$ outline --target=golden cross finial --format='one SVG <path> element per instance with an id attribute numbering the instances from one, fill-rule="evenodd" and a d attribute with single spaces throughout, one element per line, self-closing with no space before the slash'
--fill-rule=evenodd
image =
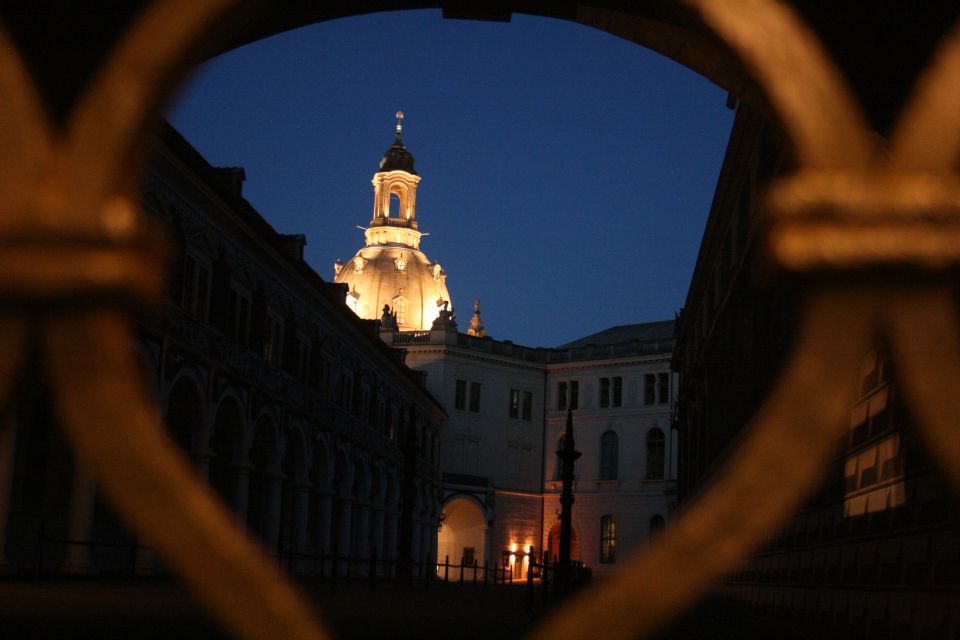
<path id="1" fill-rule="evenodd" d="M 396 128 L 396 132 L 399 134 L 402 130 L 402 121 L 405 117 L 403 111 L 397 111 L 396 114 L 397 121 Z"/>

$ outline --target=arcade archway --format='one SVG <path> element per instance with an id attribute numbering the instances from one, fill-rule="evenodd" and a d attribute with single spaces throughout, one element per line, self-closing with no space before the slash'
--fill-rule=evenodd
<path id="1" fill-rule="evenodd" d="M 460 578 L 460 566 L 471 566 L 475 563 L 483 567 L 486 557 L 485 539 L 486 533 L 486 519 L 480 507 L 469 498 L 455 498 L 444 507 L 441 515 L 442 523 L 438 536 L 437 555 L 437 562 L 442 565 L 448 558 L 451 565 L 456 565 L 456 569 L 451 566 L 448 576 L 452 581 Z M 444 567 L 442 567 L 437 571 L 443 576 Z"/>

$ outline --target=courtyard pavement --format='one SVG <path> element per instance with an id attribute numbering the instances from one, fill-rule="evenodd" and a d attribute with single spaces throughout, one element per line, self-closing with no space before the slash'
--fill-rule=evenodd
<path id="1" fill-rule="evenodd" d="M 76 581 L 0 582 L 0 640 L 41 640 L 89 638 L 100 640 L 222 640 L 229 638 L 192 600 L 187 592 L 174 582 L 160 581 L 119 582 Z M 533 627 L 543 614 L 538 600 L 534 613 L 529 613 L 524 585 L 491 588 L 435 584 L 426 590 L 422 584 L 404 587 L 380 583 L 373 594 L 366 583 L 359 583 L 339 584 L 335 595 L 328 584 L 304 584 L 303 591 L 342 639 L 417 639 L 434 638 L 477 639 L 520 638 Z M 660 636 L 658 640 L 708 638 L 712 640 L 750 640 L 816 638 L 768 619 L 746 618 L 744 614 L 718 603 L 709 603 L 698 608 Z M 598 629 L 595 640 L 603 637 L 602 629 Z"/>

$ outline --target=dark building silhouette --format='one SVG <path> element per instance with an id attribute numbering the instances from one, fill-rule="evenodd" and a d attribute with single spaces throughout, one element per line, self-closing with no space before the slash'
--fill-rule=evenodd
<path id="1" fill-rule="evenodd" d="M 858 400 L 851 409 L 849 431 L 832 462 L 822 487 L 758 555 L 726 580 L 720 592 L 741 603 L 805 629 L 823 631 L 843 637 L 900 638 L 960 638 L 960 506 L 959 497 L 933 466 L 911 428 L 910 419 L 897 392 L 896 375 L 880 348 L 863 361 Z M 798 302 L 786 288 L 779 288 L 756 266 L 761 241 L 756 215 L 772 179 L 790 170 L 789 159 L 775 129 L 750 108 L 739 105 L 686 304 L 679 319 L 673 365 L 681 380 L 677 424 L 680 435 L 680 488 L 682 501 L 690 501 L 707 485 L 713 472 L 735 451 L 743 426 L 763 401 L 788 354 L 797 317 Z M 744 495 L 744 506 L 764 498 Z"/>
<path id="2" fill-rule="evenodd" d="M 284 562 L 295 572 L 317 568 L 308 556 L 324 552 L 359 558 L 393 559 L 397 552 L 404 443 L 410 410 L 415 410 L 417 454 L 410 555 L 420 561 L 435 554 L 439 490 L 439 427 L 447 415 L 423 385 L 422 376 L 404 366 L 402 352 L 388 347 L 378 338 L 379 322 L 359 320 L 345 305 L 346 288 L 323 281 L 303 260 L 304 236 L 278 234 L 242 196 L 243 169 L 211 167 L 172 127 L 164 126 L 141 190 L 145 212 L 172 237 L 174 267 L 168 300 L 144 319 L 140 347 L 144 371 L 174 439 L 191 458 L 196 469 L 271 553 L 299 554 Z M 54 418 L 53 410 L 39 380 L 27 385 L 17 414 L 11 466 L 0 469 L 8 478 L 0 541 L 0 571 L 100 573 L 161 570 L 151 550 L 109 545 L 136 542 L 100 496 L 91 477 L 75 465 Z M 63 541 L 94 542 L 87 546 Z"/>

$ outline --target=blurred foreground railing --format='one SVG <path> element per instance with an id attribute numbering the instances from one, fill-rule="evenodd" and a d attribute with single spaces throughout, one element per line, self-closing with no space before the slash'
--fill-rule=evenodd
<path id="1" fill-rule="evenodd" d="M 763 220 L 767 272 L 804 293 L 797 345 L 767 401 L 755 414 L 740 450 L 696 503 L 648 550 L 599 587 L 582 591 L 577 602 L 549 617 L 535 634 L 550 639 L 588 637 L 602 626 L 608 639 L 645 636 L 689 605 L 720 576 L 739 566 L 813 490 L 846 423 L 856 392 L 842 383 L 856 377 L 862 356 L 879 340 L 887 344 L 901 381 L 904 398 L 929 451 L 955 485 L 960 484 L 960 324 L 952 281 L 960 264 L 960 181 L 955 174 L 960 151 L 960 29 L 953 29 L 919 79 L 885 145 L 872 133 L 841 73 L 799 15 L 775 0 L 687 0 L 683 4 L 735 54 L 763 93 L 794 152 L 795 174 L 774 185 Z M 211 490 L 204 487 L 164 432 L 163 422 L 136 372 L 134 308 L 158 302 L 165 288 L 164 249 L 138 211 L 135 187 L 144 158 L 143 131 L 190 68 L 195 49 L 235 22 L 219 20 L 241 0 L 155 0 L 134 18 L 63 119 L 48 118 L 41 89 L 6 30 L 0 30 L 0 104 L 0 295 L 5 319 L 0 324 L 0 397 L 9 404 L 15 378 L 27 366 L 43 367 L 75 454 L 137 536 L 158 552 L 227 627 L 243 638 L 317 639 L 332 634 L 261 549 L 243 532 Z M 763 501 L 742 510 L 744 495 L 764 495 Z"/>

